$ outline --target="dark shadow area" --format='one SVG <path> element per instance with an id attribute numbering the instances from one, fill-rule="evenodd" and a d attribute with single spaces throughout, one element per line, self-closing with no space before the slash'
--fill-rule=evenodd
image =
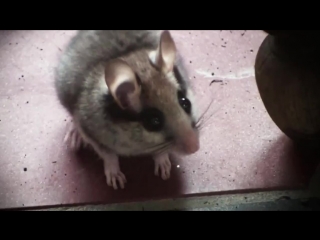
<path id="1" fill-rule="evenodd" d="M 120 158 L 120 168 L 125 175 L 128 181 L 124 189 L 115 190 L 107 185 L 104 173 L 102 160 L 90 149 L 82 149 L 76 153 L 69 150 L 65 150 L 69 153 L 61 160 L 66 162 L 61 167 L 68 173 L 65 180 L 59 178 L 62 174 L 55 172 L 52 177 L 55 175 L 58 180 L 64 189 L 54 189 L 54 198 L 52 202 L 57 201 L 55 205 L 48 204 L 40 206 L 27 206 L 22 209 L 40 209 L 53 207 L 72 206 L 78 206 L 90 204 L 106 204 L 156 200 L 181 197 L 184 195 L 183 180 L 175 167 L 177 159 L 171 158 L 172 166 L 171 176 L 169 180 L 164 181 L 159 177 L 154 175 L 154 164 L 153 159 L 147 157 L 125 158 Z"/>
<path id="2" fill-rule="evenodd" d="M 85 170 L 82 176 L 85 178 L 84 185 L 78 187 L 81 189 L 80 194 L 79 203 L 116 203 L 140 201 L 146 201 L 169 198 L 179 197 L 183 195 L 183 179 L 178 174 L 176 168 L 172 167 L 171 175 L 170 179 L 165 181 L 154 175 L 154 164 L 153 159 L 146 157 L 124 158 L 120 158 L 120 166 L 128 181 L 124 190 L 115 190 L 107 185 L 103 169 L 103 162 L 89 150 L 81 150 L 78 155 L 78 161 L 81 168 Z M 173 166 L 176 165 L 176 160 L 171 158 Z M 93 161 L 92 159 L 98 159 L 97 161 Z"/>
<path id="3" fill-rule="evenodd" d="M 91 149 L 81 149 L 77 154 L 70 151 L 66 159 L 69 163 L 68 180 L 70 184 L 61 182 L 64 189 L 59 191 L 55 189 L 55 198 L 63 200 L 52 205 L 32 206 L 27 206 L 21 209 L 16 208 L 11 210 L 18 210 L 45 209 L 53 207 L 76 206 L 95 204 L 105 204 L 147 201 L 182 197 L 184 193 L 183 188 L 183 180 L 174 166 L 172 169 L 170 179 L 165 181 L 154 175 L 154 163 L 152 159 L 147 157 L 125 158 L 120 158 L 120 166 L 128 181 L 124 189 L 115 190 L 107 185 L 103 169 L 103 163 Z M 177 160 L 171 158 L 173 167 Z"/>
<path id="4" fill-rule="evenodd" d="M 266 157 L 261 161 L 258 162 L 257 170 L 267 168 L 260 167 L 259 163 L 264 166 L 267 164 L 270 170 L 271 169 L 276 167 L 282 171 L 277 173 L 277 176 L 281 178 L 279 182 L 283 183 L 282 184 L 279 189 L 285 190 L 294 186 L 298 189 L 307 189 L 310 181 L 317 167 L 320 162 L 320 150 L 293 142 L 293 141 L 284 135 L 277 140 L 278 141 L 273 142 L 268 150 Z M 268 171 L 265 170 L 265 172 L 260 172 L 261 176 L 265 173 L 264 181 L 272 183 L 273 179 L 268 178 Z"/>

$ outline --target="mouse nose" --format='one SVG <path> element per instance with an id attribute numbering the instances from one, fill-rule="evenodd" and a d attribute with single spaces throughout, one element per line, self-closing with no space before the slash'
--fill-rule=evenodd
<path id="1" fill-rule="evenodd" d="M 192 154 L 198 151 L 200 147 L 199 140 L 197 133 L 193 131 L 190 131 L 185 133 L 180 144 L 182 148 L 186 154 Z"/>
<path id="2" fill-rule="evenodd" d="M 198 151 L 199 149 L 199 141 L 196 139 L 188 139 L 184 145 L 185 152 L 188 154 L 192 154 Z"/>

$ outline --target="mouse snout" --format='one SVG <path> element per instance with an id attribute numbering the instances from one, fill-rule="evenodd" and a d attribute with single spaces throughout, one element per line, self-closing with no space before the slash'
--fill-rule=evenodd
<path id="1" fill-rule="evenodd" d="M 192 154 L 198 151 L 200 147 L 199 139 L 198 135 L 195 131 L 191 130 L 183 133 L 178 141 L 178 145 L 181 150 L 182 151 L 186 154 Z"/>
<path id="2" fill-rule="evenodd" d="M 192 154 L 198 151 L 199 149 L 199 142 L 198 137 L 194 137 L 190 136 L 191 137 L 187 137 L 186 141 L 185 139 L 184 148 L 186 153 L 188 154 Z"/>

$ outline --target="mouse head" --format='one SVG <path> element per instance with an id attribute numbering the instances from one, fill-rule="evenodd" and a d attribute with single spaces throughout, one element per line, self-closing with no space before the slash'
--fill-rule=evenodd
<path id="1" fill-rule="evenodd" d="M 148 153 L 159 154 L 168 150 L 175 150 L 181 153 L 188 154 L 195 153 L 199 148 L 199 138 L 194 111 L 192 97 L 192 93 L 186 81 L 182 77 L 179 67 L 176 62 L 176 56 L 177 52 L 175 44 L 169 32 L 164 30 L 161 35 L 159 44 L 157 49 L 148 50 L 144 49 L 131 53 L 126 56 L 110 61 L 105 68 L 105 79 L 110 92 L 120 110 L 132 116 L 131 121 L 138 123 L 143 132 L 139 140 L 144 147 L 151 146 L 153 150 Z"/>

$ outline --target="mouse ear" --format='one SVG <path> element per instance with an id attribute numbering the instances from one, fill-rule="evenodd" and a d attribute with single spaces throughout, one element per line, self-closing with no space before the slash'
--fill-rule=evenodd
<path id="1" fill-rule="evenodd" d="M 135 74 L 129 65 L 125 62 L 119 59 L 108 62 L 105 68 L 105 80 L 110 92 L 117 103 L 122 109 L 126 109 L 138 112 L 141 108 L 140 99 L 140 95 L 141 89 L 136 78 Z"/>
<path id="2" fill-rule="evenodd" d="M 167 73 L 173 70 L 174 65 L 176 56 L 176 46 L 174 41 L 169 31 L 168 32 L 167 30 L 162 32 L 160 39 L 160 43 L 158 49 L 149 53 L 149 57 L 152 63 L 155 65 L 165 73 Z"/>

